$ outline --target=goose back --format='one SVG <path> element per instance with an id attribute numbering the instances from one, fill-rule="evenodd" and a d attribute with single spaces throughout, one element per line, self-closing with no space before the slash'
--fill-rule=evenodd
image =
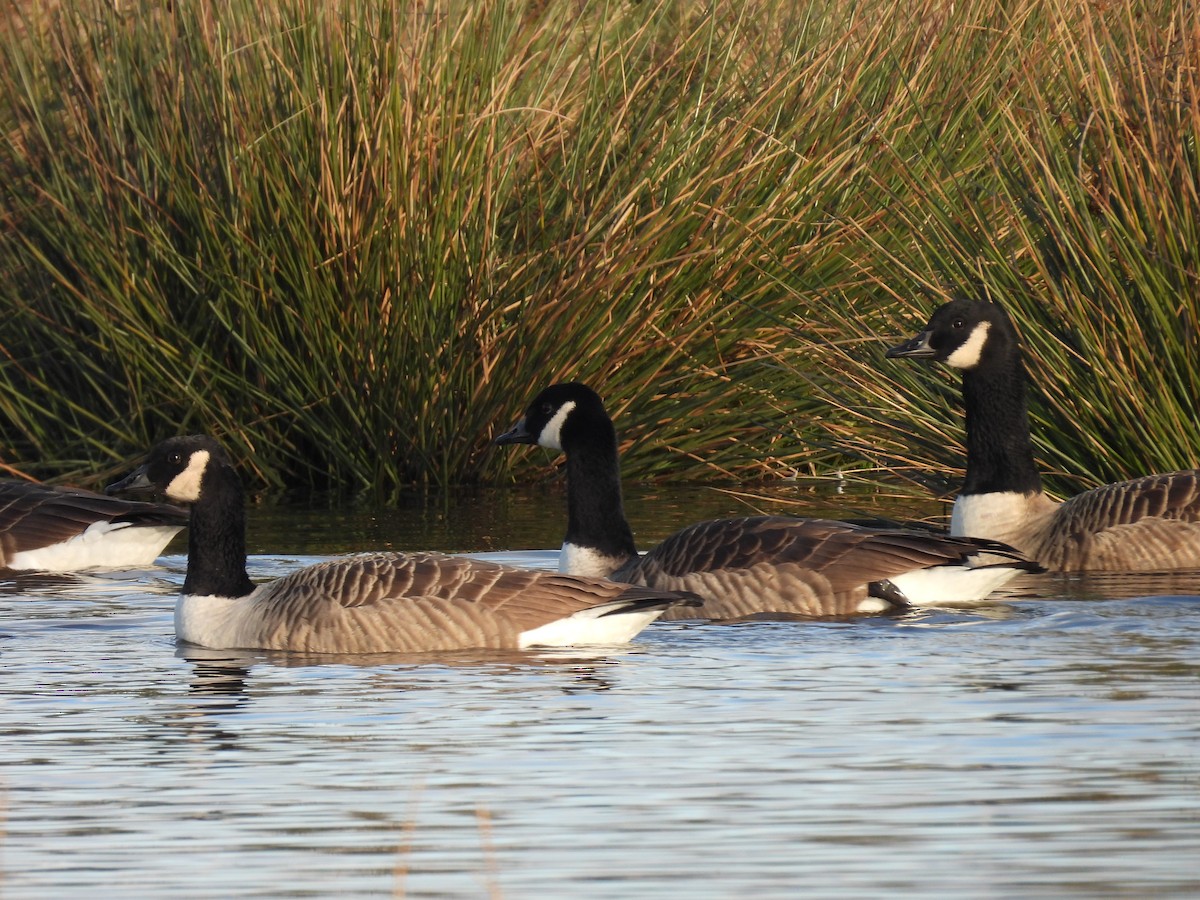
<path id="1" fill-rule="evenodd" d="M 549 623 L 585 613 L 601 619 L 607 613 L 640 614 L 646 624 L 676 599 L 657 592 L 604 581 L 587 581 L 539 570 L 523 570 L 483 561 L 426 553 L 402 554 L 386 553 L 357 555 L 316 564 L 262 585 L 241 599 L 185 596 L 177 606 L 176 627 L 179 640 L 212 648 L 233 647 L 343 654 L 518 648 L 540 643 L 534 634 Z M 621 643 L 621 627 L 611 637 L 611 643 Z"/>
<path id="2" fill-rule="evenodd" d="M 1040 529 L 1030 553 L 1049 568 L 1060 571 L 1165 571 L 1175 569 L 1200 568 L 1200 470 L 1153 475 L 1103 486 L 1079 494 L 1058 505 Z"/>
<path id="3" fill-rule="evenodd" d="M 951 583 L 961 568 L 977 557 L 983 569 L 985 555 L 1002 566 L 991 574 L 1002 584 L 1007 565 L 1024 572 L 1038 570 L 1008 548 L 990 541 L 964 539 L 917 529 L 875 528 L 834 520 L 762 516 L 699 522 L 672 535 L 648 553 L 614 573 L 614 579 L 669 590 L 688 590 L 706 599 L 701 607 L 665 612 L 664 618 L 702 617 L 723 620 L 759 615 L 811 617 L 852 615 L 907 606 L 911 600 L 899 586 L 914 572 L 942 568 Z M 953 588 L 945 600 L 954 603 Z"/>

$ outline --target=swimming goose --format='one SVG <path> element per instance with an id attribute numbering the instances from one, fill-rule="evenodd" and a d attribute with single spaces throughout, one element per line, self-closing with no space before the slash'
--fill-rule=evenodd
<path id="1" fill-rule="evenodd" d="M 536 396 L 514 428 L 494 439 L 497 444 L 536 444 L 567 453 L 568 528 L 560 557 L 560 572 L 597 576 L 664 589 L 692 591 L 706 600 L 702 607 L 667 611 L 663 618 L 739 619 L 747 617 L 840 616 L 887 611 L 912 605 L 951 605 L 976 603 L 1019 572 L 1041 570 L 996 542 L 949 537 L 918 529 L 876 528 L 829 520 L 763 516 L 708 521 L 686 527 L 640 558 L 623 511 L 616 433 L 599 395 L 582 383 L 553 384 Z"/>
<path id="2" fill-rule="evenodd" d="M 186 510 L 163 504 L 131 501 L 77 489 L 53 487 L 30 482 L 0 479 L 0 569 L 61 573 L 100 568 L 130 568 L 151 565 L 175 535 L 188 523 Z"/>
<path id="3" fill-rule="evenodd" d="M 1093 571 L 1155 571 L 1200 567 L 1200 470 L 1153 475 L 1091 489 L 1060 503 L 1044 494 L 1030 435 L 1026 393 L 1027 375 L 1016 329 L 1005 311 L 993 302 L 958 299 L 941 306 L 918 335 L 886 352 L 888 357 L 939 361 L 961 370 L 966 423 L 967 455 L 965 481 L 952 509 L 951 534 L 990 538 L 1008 543 L 1052 570 L 1068 572 Z"/>
<path id="4" fill-rule="evenodd" d="M 153 488 L 191 507 L 187 576 L 174 614 L 177 639 L 213 649 L 261 649 L 332 653 L 414 652 L 485 648 L 515 649 L 538 645 L 591 645 L 626 643 L 672 604 L 699 602 L 683 595 L 431 553 L 379 553 L 347 556 L 307 567 L 256 587 L 246 573 L 244 494 L 240 480 L 225 451 L 211 438 L 202 435 L 167 439 L 152 450 L 145 464 L 107 489 L 112 492 Z"/>

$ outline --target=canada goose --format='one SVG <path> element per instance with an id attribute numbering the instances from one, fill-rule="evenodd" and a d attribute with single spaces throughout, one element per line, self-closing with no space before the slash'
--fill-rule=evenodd
<path id="1" fill-rule="evenodd" d="M 379 553 L 348 556 L 304 568 L 256 587 L 246 573 L 244 496 L 240 480 L 225 451 L 210 437 L 199 435 L 167 439 L 151 451 L 144 465 L 107 489 L 112 492 L 153 488 L 191 507 L 187 576 L 174 614 L 177 639 L 213 649 L 261 649 L 332 653 L 412 652 L 486 648 L 516 649 L 538 645 L 588 645 L 625 643 L 674 603 L 698 603 L 695 598 L 669 593 L 431 553 Z"/>
<path id="2" fill-rule="evenodd" d="M 536 444 L 567 453 L 568 527 L 560 558 L 560 571 L 667 589 L 692 591 L 705 599 L 703 607 L 668 611 L 663 618 L 703 618 L 725 620 L 755 616 L 837 616 L 884 611 L 911 605 L 951 605 L 978 602 L 1019 572 L 1041 570 L 999 543 L 945 536 L 919 529 L 875 528 L 828 520 L 765 516 L 707 521 L 684 528 L 640 558 L 623 511 L 616 434 L 600 397 L 583 383 L 555 384 L 538 394 L 514 428 L 494 439 L 497 444 Z M 983 551 L 990 559 L 971 559 Z"/>
<path id="3" fill-rule="evenodd" d="M 30 482 L 0 479 L 0 569 L 62 573 L 97 568 L 127 568 L 150 565 L 175 535 L 188 523 L 186 510 L 163 504 L 131 501 L 77 489 L 53 487 Z"/>
<path id="4" fill-rule="evenodd" d="M 1008 543 L 1051 570 L 1068 572 L 1091 571 L 1155 571 L 1200 567 L 1200 470 L 1148 476 L 1095 488 L 1060 503 L 1044 494 L 1030 435 L 1026 393 L 1027 376 L 1017 332 L 1005 311 L 993 302 L 958 299 L 941 306 L 918 335 L 886 352 L 889 358 L 929 359 L 962 370 L 962 387 L 966 417 L 967 455 L 965 481 L 953 507 L 950 533 L 990 538 Z"/>

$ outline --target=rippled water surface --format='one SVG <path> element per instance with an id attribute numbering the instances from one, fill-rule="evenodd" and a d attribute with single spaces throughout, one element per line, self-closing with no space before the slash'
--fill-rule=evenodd
<path id="1" fill-rule="evenodd" d="M 795 897 L 799 896 L 1080 897 L 1197 896 L 1200 883 L 1200 575 L 1136 580 L 1026 578 L 989 608 L 841 622 L 654 625 L 627 648 L 598 654 L 551 652 L 391 658 L 303 658 L 176 649 L 170 612 L 186 566 L 180 543 L 152 570 L 61 579 L 0 577 L 0 893 L 5 897 L 119 896 L 124 897 Z M 311 503 L 251 509 L 251 575 L 263 579 L 345 550 L 385 547 L 479 552 L 522 564 L 553 566 L 562 527 L 562 494 L 548 490 L 414 498 L 385 513 Z M 631 491 L 630 516 L 645 543 L 698 518 L 746 512 L 745 502 L 731 494 L 698 489 Z M 802 507 L 755 501 L 765 511 L 854 515 L 847 500 L 801 495 Z"/>

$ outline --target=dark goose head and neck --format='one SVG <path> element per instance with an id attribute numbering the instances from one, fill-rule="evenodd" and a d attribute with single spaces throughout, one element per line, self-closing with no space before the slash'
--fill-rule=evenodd
<path id="1" fill-rule="evenodd" d="M 593 390 L 580 383 L 561 383 L 545 389 L 531 402 L 522 418 L 513 428 L 495 439 L 496 444 L 536 444 L 566 453 L 567 459 L 568 497 L 568 524 L 559 569 L 570 574 L 607 577 L 638 556 L 633 536 L 623 510 L 617 442 L 615 429 L 601 399 Z"/>
<path id="2" fill-rule="evenodd" d="M 887 351 L 888 358 L 929 359 L 961 370 L 966 423 L 967 464 L 964 483 L 955 507 L 954 533 L 978 534 L 980 528 L 958 531 L 969 508 L 981 511 L 977 515 L 993 515 L 1010 502 L 1014 507 L 1041 499 L 1042 483 L 1036 464 L 1030 431 L 1027 400 L 1027 375 L 1017 332 L 1006 312 L 998 305 L 987 301 L 954 300 L 937 309 L 924 329 L 912 339 Z M 980 504 L 972 498 L 992 498 Z"/>
<path id="3" fill-rule="evenodd" d="M 236 598 L 252 593 L 254 586 L 246 572 L 245 512 L 243 489 L 237 473 L 224 450 L 215 440 L 203 435 L 167 439 L 155 447 L 142 465 L 124 479 L 107 487 L 107 493 L 158 490 L 174 501 L 190 504 L 188 564 L 183 591 L 185 595 Z"/>

